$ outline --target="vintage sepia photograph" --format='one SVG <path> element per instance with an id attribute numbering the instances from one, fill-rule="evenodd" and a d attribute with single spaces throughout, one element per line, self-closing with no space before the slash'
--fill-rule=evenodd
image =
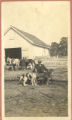
<path id="1" fill-rule="evenodd" d="M 1 14 L 2 26 L 2 63 L 3 75 L 2 79 L 3 89 L 2 87 L 3 93 L 3 106 L 4 116 L 7 117 L 68 117 L 69 103 L 69 92 L 70 80 L 69 76 L 70 66 L 70 16 L 70 3 L 67 1 L 60 1 L 56 2 L 54 1 L 50 2 L 44 1 L 26 1 L 20 1 L 22 2 L 19 1 L 15 2 L 2 2 Z"/>

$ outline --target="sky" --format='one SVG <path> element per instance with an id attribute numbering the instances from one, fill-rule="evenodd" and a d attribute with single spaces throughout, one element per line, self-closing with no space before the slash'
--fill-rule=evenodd
<path id="1" fill-rule="evenodd" d="M 12 25 L 24 31 L 32 34 L 39 38 L 41 40 L 50 45 L 53 42 L 57 42 L 59 43 L 61 38 L 64 36 L 65 37 L 69 37 L 70 33 L 69 34 L 70 28 L 70 3 L 67 1 L 63 2 L 59 1 L 54 2 L 50 1 L 52 2 L 47 1 L 45 2 L 46 1 L 41 2 L 43 1 L 33 2 L 27 2 L 29 1 L 25 2 L 25 1 L 23 2 L 3 2 L 2 5 L 2 11 L 1 9 L 2 15 L 1 13 L 2 17 L 2 35 L 4 35 L 4 34 L 8 28 L 9 28 L 11 24 Z"/>

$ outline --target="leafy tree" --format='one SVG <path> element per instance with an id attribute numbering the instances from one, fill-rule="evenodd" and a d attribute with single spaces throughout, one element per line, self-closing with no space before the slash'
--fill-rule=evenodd
<path id="1" fill-rule="evenodd" d="M 59 52 L 58 50 L 59 54 L 58 52 L 59 56 L 67 56 L 68 54 L 68 38 L 66 37 L 62 37 L 60 42 L 59 45 Z"/>
<path id="2" fill-rule="evenodd" d="M 52 42 L 51 46 L 50 47 L 50 56 L 67 56 L 68 54 L 68 38 L 66 37 L 62 37 L 59 44 L 55 42 Z"/>
<path id="3" fill-rule="evenodd" d="M 59 47 L 58 43 L 54 42 L 52 42 L 50 49 L 50 56 L 58 56 L 58 51 Z"/>

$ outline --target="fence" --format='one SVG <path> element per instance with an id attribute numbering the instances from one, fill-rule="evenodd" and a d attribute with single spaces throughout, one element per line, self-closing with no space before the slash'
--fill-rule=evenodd
<path id="1" fill-rule="evenodd" d="M 46 67 L 53 67 L 51 68 L 56 67 L 67 67 L 68 63 L 68 61 L 67 57 L 55 58 L 57 57 L 49 57 L 51 58 L 47 57 L 41 57 L 43 58 L 39 57 L 41 58 L 35 58 L 38 59 L 42 61 L 42 63 L 46 65 Z"/>

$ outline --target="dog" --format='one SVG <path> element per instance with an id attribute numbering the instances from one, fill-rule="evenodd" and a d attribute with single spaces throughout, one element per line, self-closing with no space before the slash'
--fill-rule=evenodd
<path id="1" fill-rule="evenodd" d="M 27 81 L 30 81 L 32 85 L 32 86 L 36 86 L 37 85 L 36 78 L 36 73 L 32 72 L 27 72 L 29 73 L 23 74 L 19 77 L 19 82 L 22 83 L 23 86 L 27 86 Z"/>
<path id="2" fill-rule="evenodd" d="M 33 72 L 29 72 L 28 74 L 27 72 L 27 77 L 29 81 L 30 79 L 32 86 L 36 86 L 37 84 L 36 77 L 37 79 L 36 75 L 37 74 Z"/>
<path id="3" fill-rule="evenodd" d="M 19 82 L 22 83 L 23 86 L 27 86 L 27 79 L 28 81 L 27 75 L 23 74 L 22 74 L 19 79 Z"/>

